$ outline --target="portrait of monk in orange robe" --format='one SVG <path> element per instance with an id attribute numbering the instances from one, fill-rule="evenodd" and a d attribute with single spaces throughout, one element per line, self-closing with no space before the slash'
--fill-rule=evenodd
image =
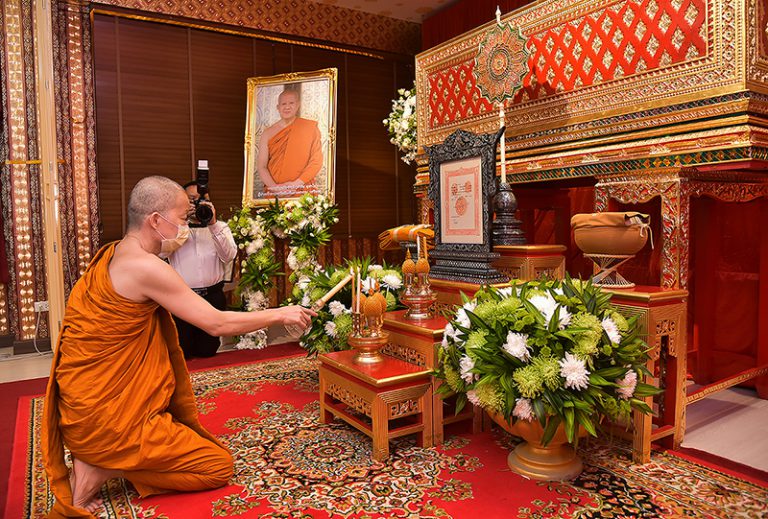
<path id="1" fill-rule="evenodd" d="M 277 109 L 281 119 L 265 129 L 260 139 L 257 163 L 258 172 L 267 192 L 278 196 L 300 194 L 317 191 L 314 181 L 323 164 L 323 157 L 321 145 L 321 137 L 317 122 L 299 117 L 300 105 L 300 96 L 298 90 L 286 89 L 278 96 Z"/>

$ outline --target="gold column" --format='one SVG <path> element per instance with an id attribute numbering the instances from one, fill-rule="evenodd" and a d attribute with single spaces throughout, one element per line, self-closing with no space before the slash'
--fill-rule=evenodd
<path id="1" fill-rule="evenodd" d="M 59 216 L 59 192 L 56 131 L 56 113 L 54 97 L 53 44 L 51 6 L 48 0 L 36 0 L 34 21 L 35 35 L 35 54 L 37 69 L 37 93 L 39 128 L 38 136 L 41 161 L 41 187 L 43 199 L 42 209 L 45 233 L 45 260 L 49 307 L 49 335 L 53 341 L 58 335 L 64 313 L 64 282 L 62 256 L 61 223 Z"/>
<path id="2" fill-rule="evenodd" d="M 16 260 L 16 286 L 17 296 L 18 301 L 19 339 L 31 339 L 35 331 L 35 319 L 34 304 L 35 298 L 31 234 L 30 196 L 28 176 L 29 172 L 26 117 L 21 10 L 20 0 L 7 0 L 3 2 L 6 27 L 7 96 L 10 176 L 12 195 L 12 211 L 15 233 L 7 238 L 11 240 Z"/>

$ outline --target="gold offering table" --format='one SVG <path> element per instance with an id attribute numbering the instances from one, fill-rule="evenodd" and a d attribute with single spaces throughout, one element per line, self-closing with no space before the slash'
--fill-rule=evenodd
<path id="1" fill-rule="evenodd" d="M 659 287 L 637 286 L 628 289 L 603 289 L 612 295 L 611 302 L 624 317 L 637 316 L 641 335 L 651 349 L 647 366 L 655 380 L 646 381 L 665 389 L 664 393 L 656 397 L 656 408 L 653 397 L 645 398 L 646 402 L 659 415 L 655 417 L 635 411 L 632 422 L 631 439 L 633 443 L 633 462 L 646 463 L 650 461 L 651 443 L 662 439 L 667 447 L 678 448 L 682 440 L 685 428 L 686 383 L 687 363 L 687 343 L 686 324 L 688 291 L 679 289 L 664 289 Z M 616 428 L 617 433 L 625 435 L 622 429 Z"/>
<path id="2" fill-rule="evenodd" d="M 385 313 L 383 329 L 389 334 L 388 344 L 381 350 L 386 354 L 414 364 L 425 369 L 432 370 L 436 368 L 438 363 L 437 348 L 441 347 L 443 333 L 448 321 L 441 316 L 422 320 L 410 320 L 405 318 L 406 309 Z M 432 382 L 427 392 L 428 397 L 432 403 L 432 433 L 434 442 L 437 446 L 443 442 L 444 435 L 443 430 L 445 425 L 466 420 L 472 420 L 473 434 L 482 430 L 482 411 L 468 403 L 460 414 L 455 414 L 452 399 L 445 399 L 436 393 L 441 381 L 432 376 Z"/>
<path id="3" fill-rule="evenodd" d="M 373 441 L 372 458 L 380 462 L 389 457 L 389 440 L 410 434 L 418 434 L 418 445 L 425 447 L 432 447 L 432 426 L 431 378 L 429 369 L 384 355 L 383 361 L 372 364 L 360 364 L 353 360 L 357 352 L 353 350 L 319 354 L 320 412 L 321 423 L 329 423 L 336 416 L 371 437 Z"/>

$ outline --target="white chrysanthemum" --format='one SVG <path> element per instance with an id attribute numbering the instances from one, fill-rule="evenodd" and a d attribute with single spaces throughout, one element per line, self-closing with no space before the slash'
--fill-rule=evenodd
<path id="1" fill-rule="evenodd" d="M 623 378 L 615 380 L 618 385 L 617 392 L 620 398 L 627 399 L 631 398 L 634 394 L 638 379 L 637 378 L 637 373 L 633 370 L 629 370 Z"/>
<path id="2" fill-rule="evenodd" d="M 280 228 L 276 226 L 272 228 L 273 235 L 274 234 L 277 238 L 282 239 L 286 238 L 286 235 L 284 231 Z"/>
<path id="3" fill-rule="evenodd" d="M 262 238 L 257 238 L 251 243 L 253 243 L 257 250 L 258 250 L 264 247 L 264 239 Z"/>
<path id="4" fill-rule="evenodd" d="M 387 274 L 382 279 L 382 284 L 387 288 L 394 290 L 398 290 L 402 286 L 402 282 L 398 276 L 393 274 Z"/>
<path id="5" fill-rule="evenodd" d="M 471 390 L 466 393 L 468 401 L 475 406 L 480 407 L 482 406 L 480 400 L 477 395 L 477 393 L 475 390 Z"/>
<path id="6" fill-rule="evenodd" d="M 383 266 L 378 264 L 372 264 L 368 266 L 368 272 L 378 271 L 383 270 Z"/>
<path id="7" fill-rule="evenodd" d="M 455 338 L 457 332 L 454 328 L 451 323 L 448 323 L 445 328 L 443 334 L 444 338 L 446 337 Z"/>
<path id="8" fill-rule="evenodd" d="M 309 293 L 305 293 L 302 299 L 300 304 L 305 307 L 309 307 L 312 303 L 311 298 Z"/>
<path id="9" fill-rule="evenodd" d="M 467 355 L 463 355 L 460 360 L 460 375 L 466 384 L 471 384 L 475 379 L 475 374 L 471 373 L 471 371 L 475 365 L 474 361 Z"/>
<path id="10" fill-rule="evenodd" d="M 516 291 L 515 287 L 510 286 L 510 287 L 503 288 L 498 290 L 499 295 L 504 299 L 511 297 L 516 296 Z"/>
<path id="11" fill-rule="evenodd" d="M 545 322 L 548 326 L 551 321 L 557 308 L 559 307 L 558 329 L 562 330 L 570 323 L 571 317 L 571 313 L 564 307 L 559 305 L 551 295 L 547 294 L 546 296 L 542 295 L 535 295 L 529 299 L 530 303 L 544 316 Z"/>
<path id="12" fill-rule="evenodd" d="M 515 406 L 513 410 L 513 416 L 526 421 L 532 421 L 535 417 L 531 402 L 531 400 L 526 398 L 517 398 Z"/>
<path id="13" fill-rule="evenodd" d="M 291 250 L 286 260 L 287 263 L 290 268 L 294 271 L 298 270 L 299 268 L 299 263 L 297 259 L 293 250 Z"/>
<path id="14" fill-rule="evenodd" d="M 441 345 L 444 350 L 447 350 L 449 347 L 448 337 L 445 335 L 444 335 L 441 342 Z"/>
<path id="15" fill-rule="evenodd" d="M 376 284 L 376 279 L 375 279 L 371 277 L 366 277 L 362 282 L 362 288 L 363 292 L 367 293 L 371 293 L 375 288 Z"/>
<path id="16" fill-rule="evenodd" d="M 333 317 L 337 317 L 348 310 L 346 308 L 341 302 L 337 301 L 331 301 L 329 304 L 329 309 Z"/>
<path id="17" fill-rule="evenodd" d="M 299 289 L 303 291 L 306 290 L 310 282 L 310 278 L 307 276 L 303 275 L 298 278 L 296 285 Z"/>
<path id="18" fill-rule="evenodd" d="M 472 312 L 476 308 L 477 304 L 473 302 L 468 302 L 461 308 L 457 311 L 455 319 L 458 324 L 465 328 L 470 328 L 471 323 L 466 311 Z"/>
<path id="19" fill-rule="evenodd" d="M 565 352 L 565 358 L 559 361 L 559 365 L 561 366 L 560 375 L 565 378 L 565 387 L 571 389 L 582 390 L 587 388 L 589 384 L 589 372 L 586 368 L 584 361 L 573 355 L 569 352 Z"/>
<path id="20" fill-rule="evenodd" d="M 250 241 L 245 248 L 246 255 L 250 255 L 256 253 L 260 248 L 256 245 L 256 241 Z"/>
<path id="21" fill-rule="evenodd" d="M 510 331 L 507 335 L 506 340 L 502 347 L 508 353 L 526 363 L 530 358 L 530 353 L 527 346 L 528 335 L 526 334 L 518 333 Z"/>
<path id="22" fill-rule="evenodd" d="M 264 293 L 260 291 L 249 291 L 247 296 L 248 300 L 247 306 L 250 311 L 262 310 L 268 306 L 268 302 L 266 297 Z"/>
<path id="23" fill-rule="evenodd" d="M 610 339 L 611 343 L 615 344 L 619 344 L 621 341 L 621 335 L 617 325 L 610 317 L 606 316 L 602 321 L 602 327 Z"/>
<path id="24" fill-rule="evenodd" d="M 335 322 L 331 321 L 329 321 L 325 323 L 324 327 L 326 334 L 332 338 L 336 338 L 336 326 Z"/>

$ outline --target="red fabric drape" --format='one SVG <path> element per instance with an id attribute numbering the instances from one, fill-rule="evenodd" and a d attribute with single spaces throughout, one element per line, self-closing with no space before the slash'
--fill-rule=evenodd
<path id="1" fill-rule="evenodd" d="M 462 0 L 426 18 L 422 23 L 422 49 L 426 50 L 463 33 L 473 29 L 494 19 L 497 5 L 501 9 L 501 13 L 505 14 L 532 2 L 532 0 Z"/>

